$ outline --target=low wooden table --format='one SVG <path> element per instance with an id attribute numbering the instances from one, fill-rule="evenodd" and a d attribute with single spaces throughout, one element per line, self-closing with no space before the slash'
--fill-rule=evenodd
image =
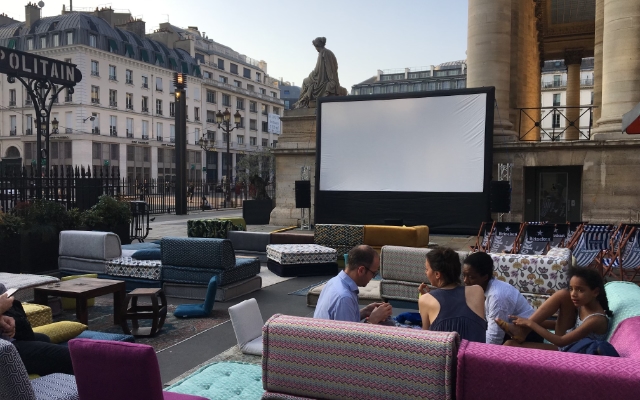
<path id="1" fill-rule="evenodd" d="M 113 293 L 114 305 L 114 324 L 121 325 L 125 304 L 126 290 L 124 281 L 90 278 L 78 278 L 72 280 L 39 286 L 34 288 L 34 302 L 38 304 L 48 305 L 48 296 L 57 296 L 76 299 L 76 315 L 78 322 L 88 325 L 88 317 L 87 300 L 91 298 L 98 297 L 106 294 Z"/>

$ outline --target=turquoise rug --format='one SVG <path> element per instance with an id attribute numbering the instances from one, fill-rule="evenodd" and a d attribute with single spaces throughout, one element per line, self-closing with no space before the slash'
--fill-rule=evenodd
<path id="1" fill-rule="evenodd" d="M 262 384 L 262 369 L 261 365 L 233 362 L 217 362 L 202 367 L 190 375 L 165 389 L 166 391 L 184 394 L 201 396 L 213 400 L 231 400 L 235 399 L 242 400 L 259 400 L 264 392 Z"/>

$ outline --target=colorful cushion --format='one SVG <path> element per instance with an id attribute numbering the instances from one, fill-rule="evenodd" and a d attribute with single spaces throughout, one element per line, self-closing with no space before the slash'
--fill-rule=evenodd
<path id="1" fill-rule="evenodd" d="M 404 246 L 411 247 L 427 247 L 429 243 L 429 230 L 428 226 L 419 226 L 409 227 L 403 226 L 371 225 L 364 225 L 364 243 L 375 248 L 379 248 L 386 245 Z"/>
<path id="2" fill-rule="evenodd" d="M 260 365 L 234 362 L 219 362 L 206 365 L 187 377 L 168 387 L 164 391 L 184 394 L 200 396 L 210 399 L 259 399 L 264 391 L 262 384 L 262 369 Z"/>
<path id="3" fill-rule="evenodd" d="M 61 321 L 50 324 L 34 328 L 33 331 L 37 333 L 41 333 L 47 335 L 50 339 L 52 343 L 59 343 L 67 341 L 77 336 L 87 329 L 86 325 L 77 322 L 69 321 Z"/>
<path id="4" fill-rule="evenodd" d="M 52 323 L 52 311 L 50 307 L 42 305 L 36 304 L 26 303 L 22 303 L 23 308 L 27 316 L 27 318 L 32 328 Z"/>
<path id="5" fill-rule="evenodd" d="M 425 248 L 406 247 L 396 246 L 383 246 L 380 254 L 381 260 L 381 275 L 384 280 L 393 280 L 411 282 L 417 283 L 428 282 L 425 271 L 426 254 L 432 250 Z M 457 251 L 461 264 L 469 253 L 465 251 Z"/>
<path id="6" fill-rule="evenodd" d="M 153 280 L 160 280 L 161 275 L 162 264 L 160 260 L 138 260 L 131 257 L 120 257 L 108 261 L 105 267 L 105 271 L 108 275 L 129 277 Z"/>
<path id="7" fill-rule="evenodd" d="M 610 344 L 614 347 L 621 357 L 634 358 L 632 359 L 640 360 L 640 348 L 638 344 L 640 341 L 640 316 L 627 318 L 618 325 L 611 335 Z"/>
<path id="8" fill-rule="evenodd" d="M 337 256 L 337 251 L 331 248 L 313 244 L 280 244 L 276 245 L 267 245 L 267 257 L 271 260 L 283 265 L 287 264 L 324 263 L 336 262 Z"/>
<path id="9" fill-rule="evenodd" d="M 72 298 L 61 298 L 62 308 L 66 310 L 72 310 L 76 308 L 76 300 Z M 61 281 L 65 281 L 80 278 L 98 278 L 97 274 L 84 274 L 82 275 L 72 275 L 66 276 L 61 278 Z M 87 306 L 92 308 L 95 304 L 95 298 L 87 299 Z"/>
<path id="10" fill-rule="evenodd" d="M 212 238 L 225 239 L 227 236 L 227 232 L 231 230 L 239 230 L 239 228 L 233 224 L 233 222 L 229 220 L 207 219 L 200 220 L 187 220 L 187 229 L 188 237 L 199 238 Z"/>
<path id="11" fill-rule="evenodd" d="M 221 221 L 229 221 L 240 231 L 246 231 L 246 223 L 243 217 L 219 217 L 215 219 Z"/>
<path id="12" fill-rule="evenodd" d="M 605 289 L 610 309 L 613 313 L 613 317 L 610 322 L 609 338 L 611 338 L 620 323 L 629 318 L 640 316 L 640 287 L 636 283 L 616 281 L 605 284 Z"/>
<path id="13" fill-rule="evenodd" d="M 106 340 L 126 342 L 134 343 L 136 339 L 132 335 L 113 333 L 99 332 L 97 331 L 85 330 L 76 337 L 77 338 L 89 339 L 98 340 Z"/>
<path id="14" fill-rule="evenodd" d="M 560 258 L 549 256 L 509 254 L 494 254 L 488 253 L 492 256 L 494 263 L 494 276 L 498 279 L 506 282 L 517 288 L 521 292 L 534 293 L 542 295 L 550 295 L 561 289 L 568 288 L 568 279 L 567 272 L 570 265 L 570 253 L 564 253 L 565 257 Z"/>
<path id="15" fill-rule="evenodd" d="M 161 260 L 162 256 L 160 248 L 149 248 L 145 249 L 137 250 L 131 257 L 138 260 Z"/>

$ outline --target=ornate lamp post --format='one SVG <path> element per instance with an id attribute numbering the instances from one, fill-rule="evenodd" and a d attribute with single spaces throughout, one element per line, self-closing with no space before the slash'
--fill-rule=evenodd
<path id="1" fill-rule="evenodd" d="M 54 117 L 53 121 L 51 122 L 52 128 L 52 134 L 58 134 L 59 132 L 59 121 Z"/>
<path id="2" fill-rule="evenodd" d="M 231 169 L 230 142 L 230 132 L 239 127 L 241 120 L 241 115 L 238 110 L 233 116 L 234 118 L 234 125 L 236 126 L 230 128 L 230 124 L 231 114 L 227 107 L 223 114 L 220 110 L 216 114 L 216 121 L 220 130 L 220 127 L 226 135 L 227 143 L 227 147 L 226 156 L 227 160 L 226 175 L 226 186 L 225 207 L 229 206 L 231 200 L 230 191 Z"/>

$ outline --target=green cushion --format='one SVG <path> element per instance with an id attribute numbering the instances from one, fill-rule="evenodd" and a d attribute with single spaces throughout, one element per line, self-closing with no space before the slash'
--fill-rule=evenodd
<path id="1" fill-rule="evenodd" d="M 262 381 L 262 367 L 258 364 L 250 364 L 234 362 L 218 362 L 202 367 L 192 374 L 165 389 L 165 391 L 199 396 L 209 399 L 217 399 L 221 400 L 234 399 L 259 399 L 264 392 Z"/>
<path id="2" fill-rule="evenodd" d="M 615 281 L 605 284 L 605 289 L 607 296 L 610 310 L 614 313 L 611 321 L 608 340 L 619 324 L 624 320 L 631 317 L 640 316 L 640 287 L 634 283 L 630 282 Z"/>

